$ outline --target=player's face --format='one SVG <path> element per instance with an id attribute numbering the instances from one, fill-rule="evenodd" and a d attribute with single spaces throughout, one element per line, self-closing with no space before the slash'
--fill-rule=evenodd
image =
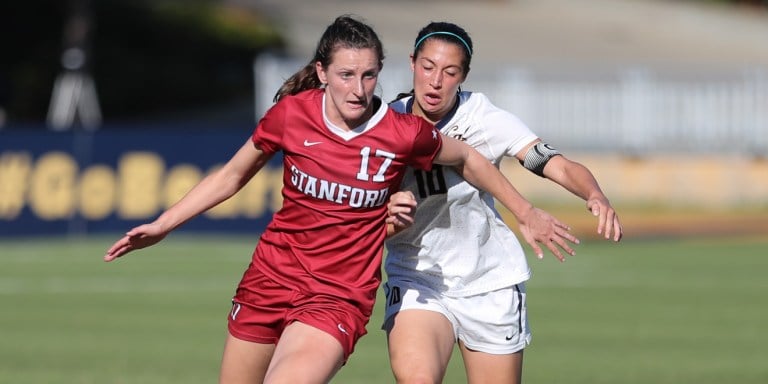
<path id="1" fill-rule="evenodd" d="M 373 49 L 363 49 L 337 48 L 333 54 L 331 62 L 326 69 L 318 62 L 316 67 L 319 78 L 326 86 L 325 90 L 326 100 L 325 112 L 331 122 L 340 127 L 351 130 L 362 124 L 369 119 L 373 112 L 372 103 L 374 91 L 377 84 L 379 69 L 379 58 Z"/>
<path id="2" fill-rule="evenodd" d="M 465 78 L 462 63 L 464 53 L 461 47 L 455 44 L 437 39 L 427 39 L 416 57 L 412 57 L 411 64 L 414 76 L 413 85 L 415 96 L 415 101 L 413 109 L 414 113 L 423 116 L 433 123 L 437 123 L 440 119 L 450 112 L 454 104 L 458 89 Z"/>

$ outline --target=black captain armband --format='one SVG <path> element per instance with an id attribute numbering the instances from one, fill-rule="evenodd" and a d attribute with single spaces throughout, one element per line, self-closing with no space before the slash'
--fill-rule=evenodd
<path id="1" fill-rule="evenodd" d="M 550 145 L 543 142 L 539 142 L 531 147 L 526 154 L 524 160 L 520 162 L 524 167 L 539 176 L 544 177 L 543 171 L 545 166 L 550 159 L 555 156 L 560 155 L 559 151 L 558 151 Z"/>

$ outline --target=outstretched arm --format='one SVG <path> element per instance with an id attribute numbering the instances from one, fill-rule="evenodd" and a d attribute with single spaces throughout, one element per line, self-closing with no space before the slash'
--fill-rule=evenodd
<path id="1" fill-rule="evenodd" d="M 170 232 L 192 218 L 226 200 L 242 188 L 263 166 L 269 159 L 261 150 L 257 149 L 249 139 L 224 166 L 206 177 L 194 187 L 180 200 L 164 212 L 153 222 L 135 227 L 129 231 L 109 248 L 104 257 L 104 261 L 111 261 L 132 251 L 150 246 L 162 240 Z"/>
<path id="2" fill-rule="evenodd" d="M 597 232 L 604 235 L 606 239 L 610 239 L 613 234 L 613 241 L 619 241 L 623 234 L 621 225 L 615 211 L 602 191 L 593 174 L 584 166 L 568 159 L 552 147 L 536 139 L 530 143 L 522 150 L 514 155 L 525 167 L 541 177 L 545 177 L 559 184 L 575 195 L 580 197 L 586 201 L 588 210 L 598 218 L 598 225 Z"/>
<path id="3" fill-rule="evenodd" d="M 585 200 L 587 208 L 594 216 L 598 217 L 597 233 L 602 235 L 607 239 L 619 242 L 623 235 L 623 230 L 616 212 L 603 192 L 593 174 L 582 164 L 572 161 L 563 156 L 554 156 L 544 168 L 544 176 L 562 186 L 575 195 Z"/>
<path id="4" fill-rule="evenodd" d="M 468 182 L 490 193 L 515 216 L 519 224 L 521 232 L 524 238 L 540 259 L 544 256 L 539 243 L 544 245 L 562 262 L 564 258 L 560 249 L 571 255 L 575 254 L 568 242 L 578 244 L 578 239 L 569 232 L 569 227 L 544 211 L 536 208 L 520 194 L 495 166 L 473 148 L 462 142 L 443 135 L 443 147 L 434 162 L 456 167 Z"/>

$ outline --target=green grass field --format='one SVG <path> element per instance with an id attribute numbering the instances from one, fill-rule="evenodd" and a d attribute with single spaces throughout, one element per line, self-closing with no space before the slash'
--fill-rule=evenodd
<path id="1" fill-rule="evenodd" d="M 529 316 L 534 334 L 533 344 L 526 350 L 524 380 L 528 383 L 624 383 L 699 383 L 768 383 L 768 280 L 766 276 L 768 239 L 673 239 L 622 242 L 619 246 L 591 239 L 578 246 L 577 255 L 561 265 L 552 256 L 542 261 L 531 259 L 534 277 L 528 284 Z M 44 238 L 21 241 L 0 240 L 0 383 L 138 383 L 212 383 L 216 381 L 231 295 L 249 259 L 255 238 L 174 235 L 160 244 L 112 263 L 101 262 L 101 255 L 114 238 Z M 368 333 L 334 383 L 392 383 L 383 332 L 379 330 L 381 309 L 378 305 Z M 465 382 L 459 358 L 454 357 L 445 383 Z"/>

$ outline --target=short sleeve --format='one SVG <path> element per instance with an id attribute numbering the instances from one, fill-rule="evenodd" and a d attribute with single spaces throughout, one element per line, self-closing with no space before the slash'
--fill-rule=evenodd
<path id="1" fill-rule="evenodd" d="M 442 136 L 438 130 L 430 123 L 420 118 L 415 118 L 419 125 L 414 142 L 412 153 L 412 162 L 411 166 L 418 169 L 431 170 L 432 164 L 434 160 L 441 148 L 442 144 Z"/>
<path id="2" fill-rule="evenodd" d="M 526 146 L 538 138 L 519 118 L 509 113 L 498 113 L 489 117 L 493 120 L 497 119 L 498 121 L 489 124 L 490 129 L 489 142 L 502 147 L 496 148 L 493 151 L 503 151 L 506 156 L 513 157 Z"/>
<path id="3" fill-rule="evenodd" d="M 255 146 L 267 154 L 274 154 L 282 149 L 282 145 L 283 133 L 285 129 L 285 117 L 286 113 L 285 103 L 279 102 L 270 108 L 260 120 L 255 129 L 251 138 Z"/>
<path id="4" fill-rule="evenodd" d="M 491 149 L 492 153 L 506 156 L 513 157 L 526 146 L 538 138 L 536 134 L 530 130 L 528 126 L 516 116 L 509 112 L 499 108 L 492 104 L 486 96 L 480 93 L 472 94 L 477 98 L 479 106 L 476 115 L 481 117 L 480 124 L 484 129 L 486 140 Z"/>

